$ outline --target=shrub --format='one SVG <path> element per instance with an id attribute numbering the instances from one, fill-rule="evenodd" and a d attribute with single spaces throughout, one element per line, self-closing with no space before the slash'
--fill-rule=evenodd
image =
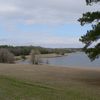
<path id="1" fill-rule="evenodd" d="M 1 48 L 0 51 L 0 63 L 14 63 L 14 55 L 11 53 L 6 49 Z"/>

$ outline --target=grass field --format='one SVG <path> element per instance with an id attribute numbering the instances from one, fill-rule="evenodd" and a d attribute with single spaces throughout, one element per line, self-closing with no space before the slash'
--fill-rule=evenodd
<path id="1" fill-rule="evenodd" d="M 36 65 L 38 66 L 32 65 L 27 65 L 9 64 L 0 64 L 0 100 L 100 100 L 100 69 L 87 69 L 71 68 L 57 67 L 41 65 Z"/>

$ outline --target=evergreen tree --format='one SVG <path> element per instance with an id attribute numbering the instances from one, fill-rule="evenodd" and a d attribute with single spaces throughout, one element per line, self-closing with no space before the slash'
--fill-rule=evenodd
<path id="1" fill-rule="evenodd" d="M 100 2 L 100 0 L 86 0 L 87 5 L 95 2 L 95 3 Z"/>
<path id="2" fill-rule="evenodd" d="M 88 31 L 87 31 L 86 35 L 81 36 L 80 41 L 84 43 L 85 45 L 83 49 L 89 57 L 91 60 L 91 61 L 95 60 L 95 59 L 100 57 L 100 11 L 95 11 L 97 12 L 88 12 L 84 14 L 83 14 L 82 18 L 81 18 L 78 20 L 81 24 L 82 26 L 86 24 L 90 24 L 88 23 L 92 24 L 91 27 L 92 25 L 92 29 Z M 87 5 L 92 5 L 93 3 L 97 3 L 98 2 L 99 4 L 100 0 L 86 0 Z M 93 44 L 95 45 L 92 45 Z"/>

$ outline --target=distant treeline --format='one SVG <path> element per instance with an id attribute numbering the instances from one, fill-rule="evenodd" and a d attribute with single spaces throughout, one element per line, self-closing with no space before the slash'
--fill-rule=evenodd
<path id="1" fill-rule="evenodd" d="M 1 45 L 0 48 L 4 48 L 7 49 L 16 56 L 25 55 L 29 55 L 31 51 L 31 50 L 35 49 L 33 50 L 37 50 L 42 54 L 47 54 L 54 53 L 64 55 L 65 53 L 69 53 L 78 51 L 82 51 L 81 50 L 80 48 L 76 49 L 78 48 L 45 48 L 37 46 L 11 46 L 5 45 Z"/>

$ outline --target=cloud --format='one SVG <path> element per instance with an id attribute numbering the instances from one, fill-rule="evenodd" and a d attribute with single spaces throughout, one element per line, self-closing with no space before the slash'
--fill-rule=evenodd
<path id="1" fill-rule="evenodd" d="M 99 6 L 89 7 L 86 6 L 85 1 L 86 0 L 77 0 L 79 1 L 75 0 L 74 1 L 72 0 L 4 0 L 0 0 L 0 18 L 5 21 L 9 21 L 9 20 L 13 22 L 14 21 L 19 21 L 24 23 L 24 22 L 28 24 L 40 23 L 53 24 L 57 23 L 57 24 L 61 23 L 60 24 L 72 22 L 76 22 L 79 17 L 80 17 L 83 12 L 94 10 L 97 8 L 100 8 Z"/>
<path id="2" fill-rule="evenodd" d="M 4 37 L 1 36 L 0 38 L 1 38 L 0 43 L 2 44 L 21 45 L 28 45 L 32 44 L 35 45 L 48 46 L 46 45 L 53 46 L 58 46 L 58 45 L 63 47 L 64 46 L 81 46 L 81 45 L 78 40 L 79 37 L 68 37 L 60 36 L 62 37 L 51 35 L 50 35 L 51 33 L 49 29 L 47 32 L 41 32 L 38 30 L 31 32 L 25 32 L 18 28 L 15 27 L 18 25 L 22 28 L 22 26 L 27 24 L 28 29 L 32 24 L 37 25 L 41 24 L 41 27 L 43 24 L 47 25 L 51 25 L 53 28 L 53 25 L 61 25 L 71 23 L 69 24 L 77 23 L 77 20 L 80 16 L 81 18 L 82 13 L 89 11 L 94 11 L 98 9 L 100 9 L 100 7 L 97 3 L 97 5 L 90 6 L 86 6 L 85 0 L 0 0 L 0 21 L 3 27 L 6 32 Z M 54 33 L 53 31 L 52 35 Z M 0 34 L 1 35 L 1 32 Z"/>
<path id="3" fill-rule="evenodd" d="M 0 40 L 1 45 L 2 44 L 6 44 L 10 45 L 8 44 L 13 45 L 34 45 L 38 46 L 37 45 L 45 47 L 82 47 L 82 45 L 79 41 L 79 37 L 71 37 L 57 36 L 51 35 L 47 33 L 18 33 L 20 34 L 15 34 L 15 37 L 12 36 L 12 37 L 5 38 Z"/>

